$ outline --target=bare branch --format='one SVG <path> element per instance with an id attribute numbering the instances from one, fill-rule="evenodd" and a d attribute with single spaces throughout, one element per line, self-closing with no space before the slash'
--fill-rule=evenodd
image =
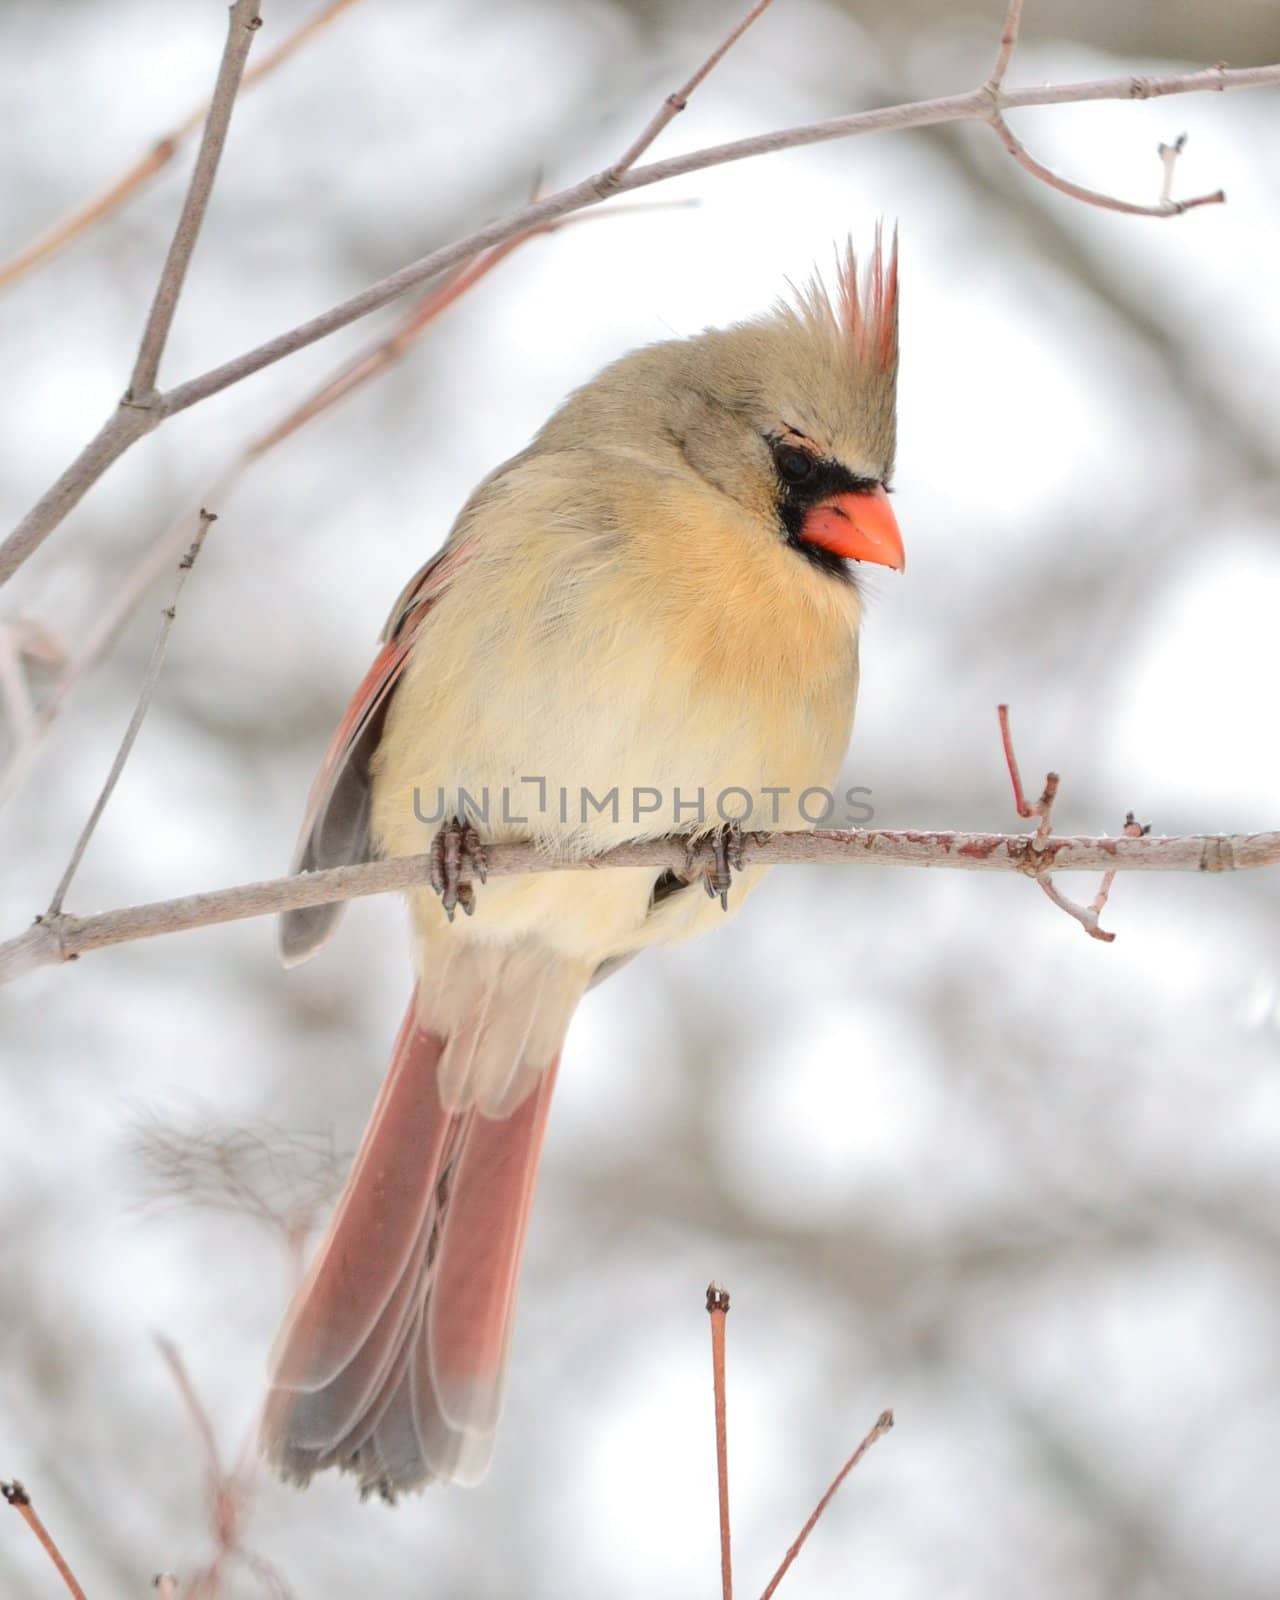
<path id="1" fill-rule="evenodd" d="M 191 545 L 179 565 L 179 573 L 169 606 L 163 611 L 161 626 L 156 638 L 133 713 L 102 789 L 78 838 L 70 859 L 51 900 L 47 915 L 54 918 L 59 915 L 66 893 L 127 761 L 147 713 L 165 656 L 169 637 L 176 615 L 176 606 L 186 580 L 198 557 L 209 528 L 216 519 L 216 514 L 202 508 L 198 515 L 198 527 Z"/>
<path id="2" fill-rule="evenodd" d="M 159 1335 L 156 1341 L 195 1428 L 203 1454 L 211 1534 L 215 1547 L 212 1559 L 183 1585 L 184 1600 L 216 1600 L 224 1593 L 223 1580 L 227 1569 L 238 1563 L 252 1571 L 267 1592 L 285 1600 L 292 1595 L 289 1587 L 271 1562 L 244 1547 L 243 1540 L 252 1501 L 253 1475 L 247 1443 L 235 1467 L 224 1468 L 209 1412 L 198 1393 L 175 1344 Z"/>
<path id="3" fill-rule="evenodd" d="M 1046 876 L 1038 879 L 1039 886 L 1052 903 L 1081 924 L 1090 936 L 1102 942 L 1114 942 L 1116 936 L 1114 932 L 1103 930 L 1098 924 L 1097 913 L 1070 900 L 1057 889 L 1050 877 Z"/>
<path id="4" fill-rule="evenodd" d="M 853 114 L 734 141 L 631 169 L 611 184 L 608 169 L 492 223 L 463 240 L 442 248 L 401 269 L 323 314 L 164 394 L 159 401 L 165 416 L 178 413 L 387 304 L 411 288 L 485 249 L 567 214 L 594 205 L 612 193 L 632 191 L 698 171 L 784 150 L 870 133 L 990 118 L 992 101 L 984 88 L 960 95 Z M 1260 68 L 1204 71 L 1161 78 L 1129 78 L 1015 91 L 997 97 L 997 109 L 1109 99 L 1143 99 L 1164 95 L 1280 84 L 1280 64 Z M 0 581 L 8 574 L 0 547 Z"/>
<path id="5" fill-rule="evenodd" d="M 613 193 L 641 189 L 683 175 L 766 154 L 869 133 L 969 121 L 994 121 L 1009 109 L 1104 100 L 1129 100 L 1280 84 L 1280 64 L 1240 69 L 1216 68 L 1158 77 L 1135 76 L 993 93 L 988 84 L 964 94 L 857 113 L 741 139 L 626 170 L 619 178 L 610 167 L 560 192 L 531 203 L 464 238 L 410 264 L 318 316 L 156 397 L 144 412 L 126 406 L 116 413 L 0 546 L 0 584 L 12 576 L 119 456 L 159 421 L 188 408 L 392 302 L 401 295 L 486 250 L 571 213 L 591 207 Z"/>
<path id="6" fill-rule="evenodd" d="M 722 1600 L 731 1600 L 733 1592 L 728 1470 L 725 1363 L 725 1325 L 731 1297 L 724 1287 L 712 1281 L 706 1292 L 706 1308 L 710 1318 L 712 1353 L 713 1384 L 722 1587 Z"/>
<path id="7" fill-rule="evenodd" d="M 1173 200 L 1168 193 L 1173 164 L 1165 160 L 1165 180 L 1160 199 L 1154 204 L 1147 205 L 1126 201 L 1080 185 L 1057 174 L 1036 159 L 1010 129 L 1002 116 L 995 112 L 990 119 L 991 125 L 1009 152 L 1023 168 L 1048 186 L 1070 197 L 1100 208 L 1131 215 L 1155 217 L 1173 217 L 1204 205 L 1224 203 L 1227 196 L 1222 189 L 1180 201 Z M 1158 148 L 1163 153 L 1168 147 L 1162 145 Z"/>
<path id="8" fill-rule="evenodd" d="M 1009 152 L 1027 172 L 1056 190 L 1085 203 L 1128 214 L 1164 217 L 1179 215 L 1198 206 L 1225 202 L 1225 193 L 1221 190 L 1181 202 L 1174 202 L 1171 192 L 1174 164 L 1186 141 L 1184 133 L 1172 147 L 1161 144 L 1158 148 L 1164 167 L 1164 181 L 1158 203 L 1150 207 L 1126 202 L 1063 179 L 1034 158 L 1010 129 L 1000 113 L 1002 85 L 1016 46 L 1020 29 L 1023 0 L 1009 0 L 999 51 L 986 87 L 992 102 L 991 125 Z M 1020 809 L 1019 815 L 1029 815 Z"/>
<path id="9" fill-rule="evenodd" d="M 17 1510 L 30 1527 L 58 1572 L 74 1600 L 86 1600 L 85 1594 L 62 1554 L 56 1542 L 45 1527 L 30 1501 L 28 1493 L 20 1483 L 15 1480 L 0 1484 L 0 1497 Z"/>
<path id="10" fill-rule="evenodd" d="M 804 1525 L 763 1594 L 761 1600 L 770 1600 L 812 1531 L 846 1478 L 876 1442 L 894 1427 L 895 1420 L 892 1410 L 885 1410 L 880 1416 L 839 1471 Z"/>
<path id="11" fill-rule="evenodd" d="M 124 403 L 140 407 L 148 404 L 190 262 L 209 203 L 237 94 L 254 37 L 261 24 L 259 0 L 236 0 L 229 12 L 228 33 L 192 176 L 144 331 Z"/>
<path id="12" fill-rule="evenodd" d="M 1025 818 L 1039 817 L 1039 823 L 1029 842 L 1042 861 L 1050 840 L 1051 816 L 1060 781 L 1057 773 L 1049 772 L 1040 800 L 1034 806 L 1026 803 L 1011 735 L 1008 706 L 1002 703 L 997 709 L 1004 753 L 1014 791 L 1015 803 L 1019 815 Z M 1073 902 L 1059 891 L 1048 874 L 1050 862 L 1046 861 L 1043 872 L 1036 875 L 1039 886 L 1053 903 L 1083 926 L 1090 936 L 1102 942 L 1112 943 L 1117 935 L 1100 928 L 1099 917 L 1107 903 L 1117 870 L 1114 865 L 1106 867 L 1098 892 L 1088 907 Z M 1150 826 L 1137 823 L 1133 812 L 1128 812 L 1121 837 L 1141 841 L 1150 834 Z"/>
<path id="13" fill-rule="evenodd" d="M 186 137 L 203 124 L 210 111 L 210 102 L 200 106 L 152 144 L 146 154 L 100 192 L 0 266 L 0 291 L 48 260 L 119 207 L 173 160 Z M 241 92 L 261 80 L 359 0 L 332 0 L 243 73 Z"/>
<path id="14" fill-rule="evenodd" d="M 1050 870 L 1221 872 L 1280 865 L 1280 831 L 1249 834 L 1127 837 L 1051 836 L 1040 847 L 1032 835 L 991 833 L 815 830 L 742 835 L 744 865 L 795 864 L 910 866 L 957 870 L 1015 872 L 1038 879 Z M 430 882 L 432 856 L 426 853 L 358 864 L 201 893 L 85 917 L 68 914 L 39 918 L 27 932 L 0 945 L 0 984 L 111 945 L 315 905 L 424 886 Z M 490 877 L 547 871 L 593 871 L 644 865 L 681 873 L 687 860 L 687 841 L 679 836 L 623 844 L 595 858 L 553 859 L 537 844 L 517 843 L 486 845 L 487 869 Z"/>
<path id="15" fill-rule="evenodd" d="M 223 1476 L 223 1470 L 215 1432 L 207 1411 L 196 1391 L 187 1369 L 175 1344 L 164 1335 L 155 1335 L 156 1344 L 174 1382 L 187 1413 L 199 1438 L 205 1457 L 206 1474 L 215 1482 Z"/>
<path id="16" fill-rule="evenodd" d="M 1017 43 L 1020 28 L 1023 0 L 1009 0 L 998 52 L 987 86 L 988 91 L 994 95 L 1001 89 Z"/>
<path id="17" fill-rule="evenodd" d="M 17 526 L 0 547 L 0 585 L 28 559 L 80 501 L 91 486 L 140 438 L 158 425 L 162 419 L 157 409 L 120 406 Z"/>
<path id="18" fill-rule="evenodd" d="M 682 87 L 669 94 L 648 124 L 604 177 L 603 181 L 616 180 L 633 167 L 640 157 L 656 140 L 675 117 L 685 110 L 692 95 L 738 40 L 768 7 L 773 0 L 758 0 Z"/>

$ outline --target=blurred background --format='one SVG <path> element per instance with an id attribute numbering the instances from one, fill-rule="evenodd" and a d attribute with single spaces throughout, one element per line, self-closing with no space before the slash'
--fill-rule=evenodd
<path id="1" fill-rule="evenodd" d="M 489 1480 L 384 1509 L 330 1474 L 303 1495 L 258 1478 L 245 1540 L 303 1596 L 645 1596 L 719 1593 L 706 1281 L 729 1285 L 729 1423 L 738 1589 L 758 1593 L 838 1464 L 886 1405 L 899 1425 L 857 1469 L 784 1584 L 783 1595 L 1247 1598 L 1280 1593 L 1280 877 L 1127 876 L 1116 885 L 1101 945 L 1019 878 L 907 870 L 781 870 L 718 938 L 638 961 L 589 997 L 569 1040 L 531 1234 L 505 1419 Z M 1280 215 L 1275 91 L 1026 112 L 1011 120 L 1043 161 L 1111 194 L 1155 200 L 1159 142 L 1190 132 L 1175 193 L 1227 188 L 1231 203 L 1160 222 L 1091 210 L 1031 181 L 981 126 L 872 136 L 707 172 L 644 196 L 698 205 L 589 220 L 528 244 L 434 326 L 397 367 L 263 457 L 227 496 L 181 607 L 153 710 L 68 902 L 84 912 L 274 875 L 286 868 L 310 779 L 392 601 L 480 476 L 521 446 L 562 395 L 624 349 L 753 313 L 883 215 L 902 225 L 903 317 L 898 513 L 911 557 L 906 579 L 877 582 L 864 635 L 862 705 L 847 781 L 869 786 L 879 826 L 1015 827 L 993 708 L 1008 699 L 1028 787 L 1057 767 L 1062 831 L 1118 831 L 1129 807 L 1162 832 L 1256 830 L 1280 823 L 1274 696 L 1280 668 Z M 291 1269 L 283 1234 L 314 1218 L 371 1105 L 411 981 L 399 903 L 356 902 L 329 951 L 285 975 L 262 921 L 103 951 L 5 990 L 0 1048 L 0 1474 L 22 1477 L 93 1599 L 145 1594 L 153 1572 L 194 1573 L 213 1551 L 200 1448 L 154 1335 L 178 1348 L 230 1460 L 250 1433 Z M 364 0 L 242 100 L 161 376 L 171 384 L 247 348 L 515 204 L 607 164 L 724 33 L 740 8 L 624 0 Z M 0 3 L 0 254 L 8 255 L 110 179 L 209 92 L 225 28 L 220 0 Z M 122 390 L 190 166 L 191 147 L 125 209 L 0 297 L 0 522 L 12 524 L 88 438 Z M 661 141 L 659 155 L 855 109 L 971 88 L 990 71 L 1001 2 L 777 0 Z M 395 307 L 175 419 L 117 465 L 2 597 L 6 633 L 74 652 L 148 547 L 263 430 L 396 319 Z M 126 724 L 172 577 L 163 577 L 103 664 L 69 698 L 0 817 L 3 934 L 45 906 Z M 1013 85 L 1280 57 L 1275 0 L 1030 0 Z M 17 1518 L 0 1521 L 0 1590 L 26 1598 L 60 1590 Z M 302 0 L 267 0 L 262 51 L 316 9 Z M 56 668 L 25 664 L 37 709 L 57 686 Z M 244 1569 L 221 1592 L 261 1592 Z"/>

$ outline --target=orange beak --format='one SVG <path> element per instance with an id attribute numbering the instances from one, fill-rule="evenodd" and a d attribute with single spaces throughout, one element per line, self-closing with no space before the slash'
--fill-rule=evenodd
<path id="1" fill-rule="evenodd" d="M 805 516 L 801 532 L 804 539 L 848 559 L 884 565 L 902 573 L 905 567 L 905 557 L 900 529 L 885 490 L 878 486 L 867 492 L 838 494 L 811 508 Z"/>

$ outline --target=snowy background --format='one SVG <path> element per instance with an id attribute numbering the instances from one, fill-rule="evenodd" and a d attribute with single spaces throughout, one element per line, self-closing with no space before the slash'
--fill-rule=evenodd
<path id="1" fill-rule="evenodd" d="M 437 1490 L 388 1512 L 331 1475 L 303 1496 L 261 1479 L 247 1538 L 303 1596 L 630 1597 L 719 1593 L 705 1282 L 729 1284 L 731 1470 L 739 1590 L 758 1593 L 833 1471 L 885 1405 L 899 1419 L 828 1512 L 782 1594 L 1242 1600 L 1280 1592 L 1280 878 L 1124 877 L 1106 917 L 1118 941 L 1099 945 L 1019 878 L 798 867 L 779 872 L 720 936 L 637 962 L 589 997 L 569 1039 L 530 1241 L 506 1414 L 493 1473 L 478 1491 Z M 1040 157 L 1081 181 L 1139 200 L 1158 194 L 1157 142 L 1190 130 L 1178 193 L 1226 187 L 1231 203 L 1163 222 L 1095 212 L 1031 182 L 980 126 L 876 136 L 707 172 L 665 190 L 699 206 L 588 222 L 529 244 L 435 326 L 401 366 L 264 458 L 227 500 L 183 600 L 153 712 L 68 902 L 83 912 L 278 874 L 287 864 L 310 778 L 401 582 L 438 544 L 472 483 L 523 443 L 564 392 L 630 346 L 750 314 L 881 215 L 902 223 L 903 346 L 897 507 L 910 567 L 875 584 L 850 781 L 870 786 L 881 826 L 1015 826 L 993 708 L 1009 699 L 1027 783 L 1060 769 L 1062 830 L 1117 831 L 1129 807 L 1162 832 L 1251 830 L 1280 823 L 1274 687 L 1280 674 L 1280 197 L 1277 93 L 1027 111 L 1013 121 Z M 152 1336 L 178 1346 L 230 1457 L 250 1431 L 290 1269 L 272 1229 L 168 1195 L 139 1146 L 305 1134 L 349 1152 L 375 1092 L 410 982 L 399 904 L 356 903 L 329 952 L 286 976 L 262 921 L 130 945 L 32 976 L 0 997 L 0 1475 L 23 1478 L 94 1600 L 144 1594 L 154 1571 L 192 1572 L 211 1550 L 198 1444 Z M 731 23 L 734 6 L 642 0 L 367 0 L 242 101 L 161 377 L 173 383 L 274 334 L 524 198 L 605 165 Z M 225 28 L 220 0 L 0 3 L 0 255 L 14 249 L 115 174 L 208 92 Z M 189 168 L 190 149 L 139 200 L 0 299 L 0 523 L 11 525 L 99 424 L 122 389 Z M 990 71 L 1001 5 L 777 0 L 662 141 L 661 154 L 857 108 L 970 88 Z M 394 307 L 174 420 L 117 466 L 2 596 L 0 622 L 29 617 L 72 647 L 150 540 L 203 493 L 241 446 L 395 319 Z M 157 586 L 105 666 L 72 699 L 0 822 L 0 932 L 18 932 L 47 900 L 124 728 L 167 590 Z M 1280 57 L 1280 6 L 1031 1 L 1012 84 Z M 26 1600 L 59 1588 L 15 1517 L 0 1520 L 0 1590 Z M 309 14 L 304 0 L 267 0 L 261 50 Z"/>

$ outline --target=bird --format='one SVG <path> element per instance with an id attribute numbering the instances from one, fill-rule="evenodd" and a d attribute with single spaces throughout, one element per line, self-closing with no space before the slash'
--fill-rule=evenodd
<path id="1" fill-rule="evenodd" d="M 330 1466 L 355 1475 L 361 1493 L 391 1500 L 433 1482 L 477 1483 L 490 1463 L 508 1363 L 520 1261 L 564 1033 L 584 992 L 648 946 L 686 939 L 736 911 L 767 868 L 740 862 L 741 822 L 807 828 L 801 795 L 836 783 L 853 725 L 865 564 L 904 569 L 902 538 L 888 497 L 895 458 L 898 351 L 898 245 L 880 230 L 861 270 L 851 245 L 838 249 L 832 284 L 817 272 L 761 316 L 630 351 L 570 395 L 525 448 L 480 482 L 439 550 L 412 578 L 393 607 L 377 657 L 342 719 L 311 792 L 293 871 L 431 851 L 432 881 L 408 893 L 416 985 L 349 1179 L 274 1344 L 259 1446 L 283 1479 L 302 1485 Z M 486 846 L 523 839 L 560 858 L 589 858 L 621 842 L 675 834 L 689 843 L 685 872 L 649 866 L 483 878 Z M 286 967 L 312 956 L 333 932 L 340 904 L 284 912 L 278 941 Z"/>

